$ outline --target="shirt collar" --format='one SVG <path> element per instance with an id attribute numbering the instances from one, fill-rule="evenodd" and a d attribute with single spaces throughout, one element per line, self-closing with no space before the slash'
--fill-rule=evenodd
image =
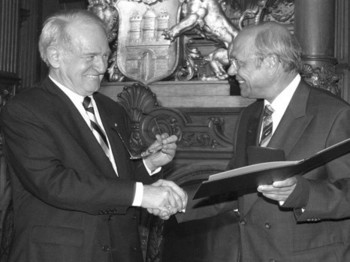
<path id="1" fill-rule="evenodd" d="M 297 74 L 295 77 L 289 84 L 274 100 L 271 104 L 274 110 L 276 110 L 284 112 L 289 104 L 301 80 L 301 78 L 300 74 Z M 269 102 L 265 100 L 265 105 L 268 104 L 270 104 Z"/>
<path id="2" fill-rule="evenodd" d="M 74 104 L 80 103 L 80 105 L 83 101 L 84 100 L 84 96 L 82 96 L 76 93 L 70 89 L 60 83 L 54 79 L 49 75 L 49 78 L 65 93 L 70 99 Z"/>

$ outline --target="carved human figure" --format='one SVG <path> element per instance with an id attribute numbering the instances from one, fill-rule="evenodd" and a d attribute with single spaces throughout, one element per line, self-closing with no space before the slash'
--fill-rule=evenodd
<path id="1" fill-rule="evenodd" d="M 225 0 L 180 0 L 182 3 L 182 10 L 184 17 L 180 22 L 169 29 L 164 31 L 165 38 L 172 40 L 189 30 L 194 30 L 202 36 L 208 39 L 213 40 L 224 46 L 217 49 L 204 58 L 210 65 L 217 79 L 226 79 L 228 76 L 226 72 L 225 67 L 229 65 L 227 50 L 242 27 L 243 20 L 246 18 L 255 18 L 255 23 L 259 22 L 263 19 L 262 14 L 262 10 L 266 8 L 267 0 L 259 0 L 256 6 L 243 12 L 242 13 L 237 3 L 235 6 L 236 10 L 230 11 L 234 17 L 230 18 L 226 15 L 225 10 L 227 7 Z M 232 20 L 238 20 L 239 24 L 234 24 Z"/>

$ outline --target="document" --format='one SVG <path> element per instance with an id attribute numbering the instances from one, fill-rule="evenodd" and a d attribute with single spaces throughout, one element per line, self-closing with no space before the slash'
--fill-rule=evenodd
<path id="1" fill-rule="evenodd" d="M 342 141 L 318 152 L 314 155 L 305 159 L 293 161 L 273 161 L 254 164 L 214 174 L 208 177 L 208 180 L 202 182 L 196 192 L 193 199 L 201 198 L 212 195 L 217 195 L 229 192 L 243 192 L 248 190 L 255 189 L 260 185 L 267 185 L 271 184 L 275 181 L 280 181 L 296 175 L 302 175 L 308 172 L 350 152 L 350 138 Z"/>

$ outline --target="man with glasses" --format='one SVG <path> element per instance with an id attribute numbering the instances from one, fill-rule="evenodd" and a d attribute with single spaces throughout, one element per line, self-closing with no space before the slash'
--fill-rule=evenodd
<path id="1" fill-rule="evenodd" d="M 234 141 L 234 157 L 229 164 L 228 169 L 249 165 L 247 149 L 250 146 L 260 146 L 284 150 L 286 160 L 298 160 L 306 158 L 325 148 L 350 137 L 350 107 L 346 102 L 326 91 L 312 87 L 302 80 L 299 72 L 301 68 L 301 49 L 297 41 L 284 26 L 270 22 L 255 26 L 248 27 L 241 31 L 230 46 L 229 53 L 231 64 L 227 73 L 236 77 L 243 97 L 258 100 L 243 110 L 239 119 Z M 302 176 L 298 175 L 282 181 L 275 182 L 271 185 L 260 185 L 255 192 L 243 192 L 238 198 L 238 207 L 236 211 L 239 218 L 240 238 L 240 261 L 328 261 L 350 261 L 350 155 L 349 154 L 330 162 Z M 268 124 L 262 123 L 269 119 Z"/>

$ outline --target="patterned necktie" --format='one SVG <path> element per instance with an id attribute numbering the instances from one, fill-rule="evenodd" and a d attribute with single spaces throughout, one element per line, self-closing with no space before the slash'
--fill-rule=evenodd
<path id="1" fill-rule="evenodd" d="M 266 105 L 264 109 L 262 125 L 262 132 L 260 142 L 260 146 L 265 147 L 268 143 L 272 136 L 273 127 L 272 116 L 274 110 L 270 105 Z"/>
<path id="2" fill-rule="evenodd" d="M 90 120 L 90 127 L 94 135 L 104 151 L 108 158 L 109 156 L 110 158 L 109 148 L 106 136 L 104 132 L 98 124 L 95 114 L 93 106 L 91 102 L 91 98 L 87 96 L 88 97 L 85 97 L 83 102 L 83 106 L 85 109 Z"/>

